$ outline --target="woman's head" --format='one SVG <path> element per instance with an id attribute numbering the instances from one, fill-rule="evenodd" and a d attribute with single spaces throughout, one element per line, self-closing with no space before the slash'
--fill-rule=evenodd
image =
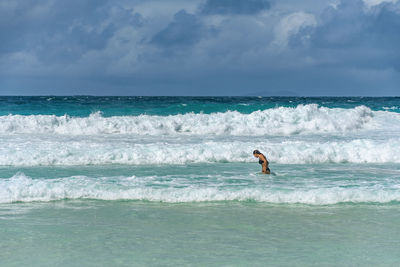
<path id="1" fill-rule="evenodd" d="M 254 156 L 257 157 L 259 156 L 257 155 L 260 155 L 262 153 L 258 150 L 254 150 L 253 153 Z"/>

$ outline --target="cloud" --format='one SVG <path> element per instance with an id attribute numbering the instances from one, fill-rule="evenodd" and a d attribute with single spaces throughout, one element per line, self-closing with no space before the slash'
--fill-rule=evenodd
<path id="1" fill-rule="evenodd" d="M 150 43 L 155 44 L 162 47 L 169 47 L 178 46 L 182 47 L 194 44 L 202 37 L 203 26 L 199 20 L 196 16 L 192 14 L 188 14 L 185 10 L 181 10 L 175 14 L 172 22 L 170 23 L 163 29 L 153 36 Z"/>
<path id="2" fill-rule="evenodd" d="M 394 3 L 394 4 L 398 2 L 398 0 L 364 0 L 365 5 L 369 8 L 379 5 L 383 3 Z"/>
<path id="3" fill-rule="evenodd" d="M 274 44 L 282 49 L 286 47 L 290 38 L 300 32 L 300 30 L 309 27 L 314 27 L 318 24 L 314 15 L 303 12 L 296 12 L 286 16 L 282 18 L 278 24 L 275 29 L 275 37 Z M 309 35 L 306 35 L 302 38 L 309 38 Z"/>
<path id="4" fill-rule="evenodd" d="M 12 14 L 1 21 L 0 27 L 9 29 L 0 33 L 6 35 L 1 39 L 8 40 L 0 44 L 0 56 L 3 61 L 12 63 L 12 68 L 6 70 L 7 74 L 11 71 L 30 74 L 42 71 L 44 75 L 48 75 L 48 70 L 52 69 L 56 72 L 66 71 L 68 69 L 80 69 L 84 66 L 89 69 L 98 68 L 97 61 L 81 62 L 87 55 L 96 51 L 106 51 L 108 44 L 120 30 L 127 27 L 139 29 L 143 24 L 141 15 L 128 8 L 103 0 L 95 1 L 74 1 L 61 2 L 48 0 L 32 1 L 17 1 L 12 5 L 0 6 L 0 14 Z"/>
<path id="5" fill-rule="evenodd" d="M 398 48 L 400 45 L 400 36 L 397 31 L 400 27 L 400 16 L 391 5 L 385 5 L 373 12 L 364 12 L 362 1 L 345 1 L 338 5 L 336 9 L 331 8 L 327 8 L 321 17 L 321 21 L 316 29 L 312 38 L 312 42 L 314 51 L 330 51 L 331 56 L 339 61 L 345 62 L 349 66 L 359 65 L 361 67 L 390 68 L 395 67 L 393 63 L 393 59 L 399 59 L 400 55 Z M 325 56 L 330 56 L 327 52 Z"/>
<path id="6" fill-rule="evenodd" d="M 269 1 L 263 0 L 207 0 L 201 8 L 201 13 L 206 14 L 210 14 L 215 15 L 213 14 L 227 15 L 231 14 L 248 15 L 256 14 L 262 11 L 270 8 L 270 4 Z"/>
<path id="7" fill-rule="evenodd" d="M 345 94 L 352 90 L 358 94 L 376 92 L 376 88 L 382 87 L 380 92 L 395 92 L 400 80 L 400 34 L 400 2 L 395 0 L 343 0 L 322 4 L 320 0 L 295 1 L 287 0 L 277 1 L 271 6 L 269 1 L 257 0 L 242 1 L 236 0 L 175 1 L 143 0 L 75 0 L 67 1 L 45 0 L 5 0 L 0 2 L 0 92 L 4 88 L 47 88 L 48 92 L 57 91 L 70 92 L 67 87 L 71 82 L 56 82 L 74 80 L 73 87 L 96 88 L 111 92 L 166 94 L 163 88 L 174 89 L 175 94 L 195 94 L 199 92 L 210 94 L 245 94 L 258 91 L 295 91 L 299 94 Z"/>

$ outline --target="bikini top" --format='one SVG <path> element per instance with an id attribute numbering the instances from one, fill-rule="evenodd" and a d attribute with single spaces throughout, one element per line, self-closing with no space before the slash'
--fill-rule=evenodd
<path id="1" fill-rule="evenodd" d="M 265 162 L 263 160 L 259 159 L 259 164 L 263 164 Z"/>

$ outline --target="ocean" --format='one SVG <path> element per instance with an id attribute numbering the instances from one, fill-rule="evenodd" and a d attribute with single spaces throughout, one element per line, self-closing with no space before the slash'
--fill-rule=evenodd
<path id="1" fill-rule="evenodd" d="M 400 97 L 180 97 L 2 96 L 0 102 L 0 266 L 398 266 L 400 261 Z M 254 149 L 260 150 L 270 162 L 271 175 L 263 175 L 258 160 L 251 155 Z"/>

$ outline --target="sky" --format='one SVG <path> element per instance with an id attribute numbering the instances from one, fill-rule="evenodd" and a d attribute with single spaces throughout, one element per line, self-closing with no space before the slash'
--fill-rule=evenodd
<path id="1" fill-rule="evenodd" d="M 130 0 L 1 0 L 0 5 L 0 95 L 185 95 L 189 96 L 222 95 L 248 96 L 255 95 L 336 96 L 400 96 L 400 0 Z"/>

